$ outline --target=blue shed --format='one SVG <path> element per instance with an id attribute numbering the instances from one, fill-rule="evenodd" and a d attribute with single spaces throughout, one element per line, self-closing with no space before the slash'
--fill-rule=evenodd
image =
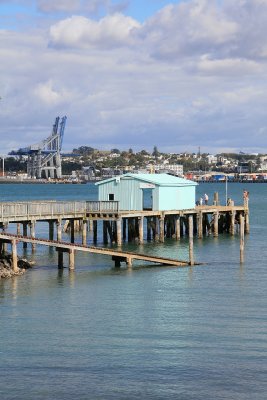
<path id="1" fill-rule="evenodd" d="M 169 210 L 177 210 L 190 209 L 195 207 L 195 193 L 197 183 L 186 179 L 166 174 L 129 174 L 131 173 L 101 181 L 95 184 L 98 186 L 98 201 L 119 201 L 119 210 L 135 211 L 148 210 L 160 211 Z"/>

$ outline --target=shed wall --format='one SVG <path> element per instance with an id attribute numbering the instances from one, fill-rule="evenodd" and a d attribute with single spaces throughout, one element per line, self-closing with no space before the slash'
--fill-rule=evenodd
<path id="1" fill-rule="evenodd" d="M 178 210 L 194 208 L 195 206 L 195 186 L 186 186 L 182 187 L 159 187 L 159 211 L 166 210 Z"/>

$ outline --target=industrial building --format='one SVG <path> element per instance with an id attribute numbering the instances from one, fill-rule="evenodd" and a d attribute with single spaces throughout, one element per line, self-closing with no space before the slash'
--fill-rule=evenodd
<path id="1" fill-rule="evenodd" d="M 157 211 L 190 209 L 195 207 L 195 193 L 197 183 L 186 179 L 166 174 L 126 174 L 95 183 L 98 187 L 98 201 L 119 201 L 119 210 L 130 210 L 134 211 L 149 210 Z"/>

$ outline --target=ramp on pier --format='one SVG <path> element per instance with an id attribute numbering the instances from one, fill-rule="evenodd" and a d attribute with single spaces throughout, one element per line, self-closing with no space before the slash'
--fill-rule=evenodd
<path id="1" fill-rule="evenodd" d="M 0 234 L 0 241 L 5 242 L 22 242 L 48 246 L 55 247 L 58 251 L 67 252 L 80 251 L 111 256 L 114 261 L 118 267 L 120 262 L 125 262 L 131 266 L 133 260 L 139 260 L 148 262 L 155 263 L 162 265 L 175 266 L 186 266 L 190 265 L 189 261 L 185 261 L 162 257 L 149 255 L 106 248 L 90 246 L 79 244 L 73 244 L 68 242 L 62 241 L 56 241 L 39 238 L 34 238 L 27 236 L 18 235 L 8 233 Z"/>

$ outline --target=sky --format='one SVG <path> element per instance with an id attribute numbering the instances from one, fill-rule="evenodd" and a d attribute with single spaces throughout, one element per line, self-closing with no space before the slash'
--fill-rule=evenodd
<path id="1" fill-rule="evenodd" d="M 213 154 L 221 152 L 253 152 L 267 153 L 267 0 L 142 0 L 0 0 L 0 155 L 16 149 L 41 142 L 50 134 L 56 116 L 67 116 L 63 148 L 66 152 L 83 145 L 106 150 L 114 148 L 152 151 L 155 145 L 161 152 L 197 152 L 200 146 L 201 151 Z"/>

